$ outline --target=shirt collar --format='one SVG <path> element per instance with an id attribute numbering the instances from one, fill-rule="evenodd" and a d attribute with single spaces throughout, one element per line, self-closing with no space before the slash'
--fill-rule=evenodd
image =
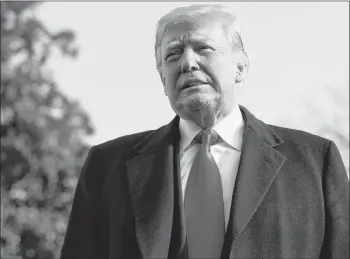
<path id="1" fill-rule="evenodd" d="M 213 128 L 218 134 L 224 142 L 236 150 L 241 151 L 242 143 L 244 128 L 244 120 L 240 111 L 239 106 L 233 108 L 232 112 L 227 116 L 218 122 Z M 202 129 L 194 123 L 190 121 L 180 118 L 179 129 L 181 137 L 180 144 L 180 152 L 183 152 L 186 147 L 191 143 L 194 138 Z"/>

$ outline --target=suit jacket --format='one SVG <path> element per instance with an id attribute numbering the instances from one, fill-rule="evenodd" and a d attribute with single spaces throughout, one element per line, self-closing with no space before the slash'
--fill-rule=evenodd
<path id="1" fill-rule="evenodd" d="M 349 258 L 349 184 L 345 168 L 338 150 L 332 141 L 304 132 L 265 124 L 256 118 L 244 107 L 240 106 L 245 122 L 245 128 L 241 158 L 232 200 L 231 212 L 223 250 L 222 258 L 317 258 L 328 259 Z M 96 146 L 92 147 L 84 164 L 76 189 L 60 259 L 134 258 L 175 258 L 184 245 L 184 233 L 182 199 L 178 169 L 179 165 L 178 152 L 179 134 L 178 125 L 179 119 L 177 115 L 169 124 L 155 130 L 124 136 Z"/>

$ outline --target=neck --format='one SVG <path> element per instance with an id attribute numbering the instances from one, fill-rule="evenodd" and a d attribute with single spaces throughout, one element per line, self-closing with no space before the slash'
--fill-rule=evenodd
<path id="1" fill-rule="evenodd" d="M 199 127 L 203 129 L 204 128 L 211 128 L 228 115 L 231 113 L 227 112 L 224 113 L 220 110 L 215 113 L 212 111 L 210 111 L 203 109 L 197 112 L 199 113 L 194 115 L 183 118 L 194 123 Z"/>

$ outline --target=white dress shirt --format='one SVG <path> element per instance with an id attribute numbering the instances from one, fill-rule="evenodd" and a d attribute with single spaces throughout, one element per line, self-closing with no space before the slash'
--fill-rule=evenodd
<path id="1" fill-rule="evenodd" d="M 219 135 L 219 140 L 211 148 L 211 152 L 218 167 L 220 172 L 222 184 L 225 218 L 225 230 L 227 227 L 231 205 L 232 198 L 241 152 L 244 129 L 244 121 L 242 115 L 238 106 L 231 111 L 231 113 L 215 125 L 213 128 Z M 200 144 L 196 144 L 192 141 L 194 138 L 202 129 L 194 123 L 180 118 L 179 127 L 181 136 L 180 145 L 180 167 L 183 197 L 185 197 L 186 186 L 189 174 L 195 157 L 199 149 Z"/>

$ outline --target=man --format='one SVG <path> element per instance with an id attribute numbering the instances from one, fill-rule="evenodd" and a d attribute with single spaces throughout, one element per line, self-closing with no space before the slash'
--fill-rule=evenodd
<path id="1" fill-rule="evenodd" d="M 244 107 L 238 104 L 237 93 L 244 82 L 247 73 L 248 61 L 240 34 L 240 26 L 235 16 L 221 6 L 198 6 L 177 8 L 163 17 L 158 23 L 155 47 L 157 66 L 165 92 L 176 115 L 170 123 L 156 130 L 129 135 L 92 147 L 83 167 L 77 187 L 61 256 L 62 259 L 85 258 L 286 258 L 349 258 L 349 189 L 347 175 L 338 150 L 332 141 L 300 131 L 268 125 L 257 119 Z"/>

